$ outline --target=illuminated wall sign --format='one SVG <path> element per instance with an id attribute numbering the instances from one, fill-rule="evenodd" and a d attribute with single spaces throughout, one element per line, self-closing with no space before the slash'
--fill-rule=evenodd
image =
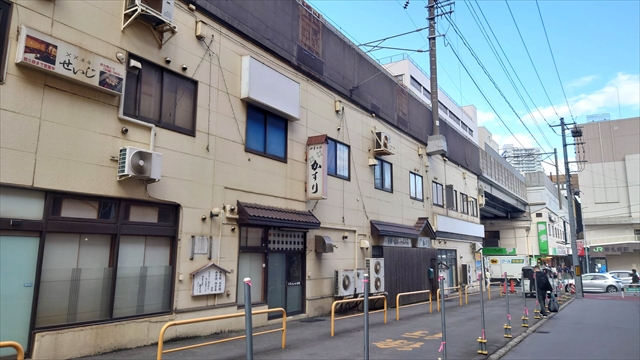
<path id="1" fill-rule="evenodd" d="M 327 136 L 324 135 L 309 137 L 307 143 L 307 185 L 306 194 L 308 200 L 318 200 L 327 198 Z"/>
<path id="2" fill-rule="evenodd" d="M 125 74 L 124 65 L 93 53 L 89 51 L 39 32 L 23 25 L 20 32 L 16 60 L 16 64 L 30 67 L 38 70 L 65 78 L 113 95 L 120 95 L 123 90 L 123 78 Z"/>
<path id="3" fill-rule="evenodd" d="M 538 222 L 537 225 L 538 233 L 539 247 L 539 251 L 540 255 L 548 255 L 549 253 L 549 249 L 547 233 L 547 227 L 546 222 Z"/>

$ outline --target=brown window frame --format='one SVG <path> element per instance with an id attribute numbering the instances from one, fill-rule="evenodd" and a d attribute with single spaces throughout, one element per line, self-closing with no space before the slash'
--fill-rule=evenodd
<path id="1" fill-rule="evenodd" d="M 0 19 L 0 84 L 4 84 L 5 80 L 5 74 L 9 61 L 8 56 L 9 46 L 8 48 L 11 18 L 12 10 L 12 2 L 8 2 L 4 0 L 0 0 L 0 10 L 1 14 Z"/>

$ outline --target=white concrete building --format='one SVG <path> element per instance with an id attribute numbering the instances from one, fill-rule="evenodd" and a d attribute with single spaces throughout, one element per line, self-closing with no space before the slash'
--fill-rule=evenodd
<path id="1" fill-rule="evenodd" d="M 519 171 L 524 174 L 526 173 L 543 171 L 540 154 L 540 148 L 524 148 L 516 147 L 512 144 L 505 144 L 503 147 L 503 151 L 501 155 L 506 158 L 509 163 Z"/>

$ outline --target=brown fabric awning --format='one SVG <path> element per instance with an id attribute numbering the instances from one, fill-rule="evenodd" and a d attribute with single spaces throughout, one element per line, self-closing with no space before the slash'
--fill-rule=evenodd
<path id="1" fill-rule="evenodd" d="M 429 221 L 428 217 L 420 217 L 414 226 L 415 230 L 418 231 L 421 236 L 428 237 L 432 239 L 436 239 L 436 234 Z"/>
<path id="2" fill-rule="evenodd" d="M 419 232 L 411 225 L 405 225 L 374 220 L 370 220 L 371 226 L 372 235 L 381 236 L 401 237 L 414 239 L 419 237 Z"/>
<path id="3" fill-rule="evenodd" d="M 238 201 L 238 223 L 242 225 L 255 225 L 279 227 L 297 228 L 302 229 L 316 229 L 320 227 L 321 222 L 309 211 L 302 211 L 284 208 L 275 207 L 243 202 Z"/>

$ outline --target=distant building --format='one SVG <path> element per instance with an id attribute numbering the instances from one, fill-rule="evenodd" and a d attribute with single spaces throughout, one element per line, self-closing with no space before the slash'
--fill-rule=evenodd
<path id="1" fill-rule="evenodd" d="M 522 148 L 516 147 L 512 144 L 505 144 L 503 148 L 502 156 L 513 166 L 522 173 L 539 172 L 543 171 L 540 155 L 536 155 L 540 153 L 540 148 Z"/>
<path id="2" fill-rule="evenodd" d="M 640 267 L 640 169 L 638 165 L 640 161 L 640 117 L 590 122 L 582 124 L 583 136 L 579 141 L 584 142 L 585 160 L 584 170 L 578 173 L 581 193 L 582 213 L 584 225 L 584 236 L 591 260 L 590 270 L 595 270 L 596 265 L 606 265 L 607 270 L 628 270 Z"/>

